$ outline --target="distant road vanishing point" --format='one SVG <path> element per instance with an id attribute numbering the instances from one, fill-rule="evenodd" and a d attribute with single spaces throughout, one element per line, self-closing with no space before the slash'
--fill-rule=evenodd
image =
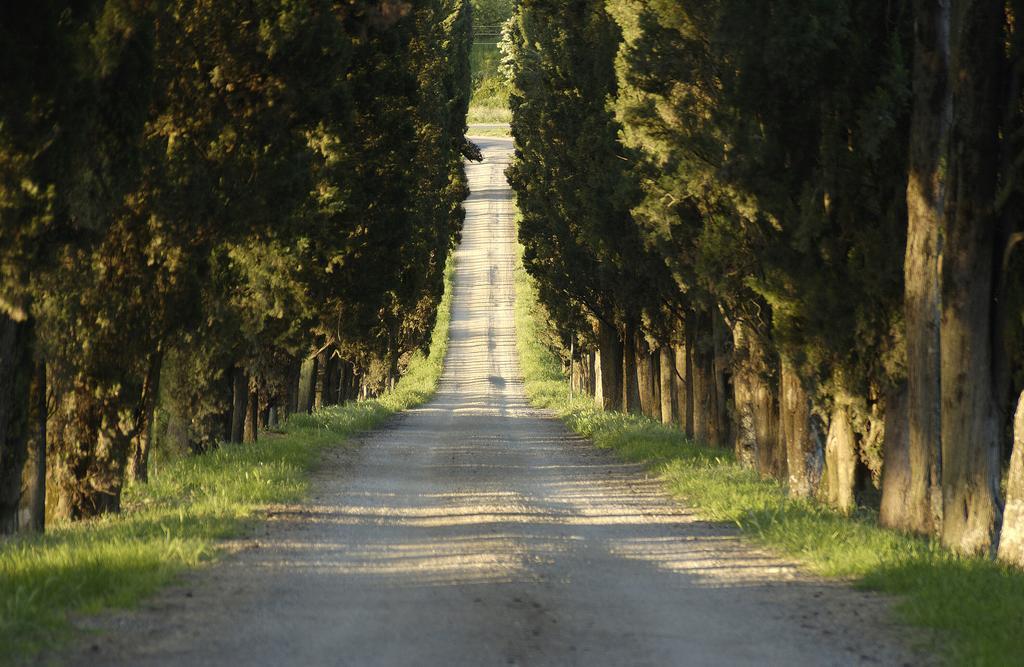
<path id="1" fill-rule="evenodd" d="M 807 576 L 784 561 L 746 544 L 732 528 L 698 520 L 635 466 L 623 464 L 569 433 L 559 421 L 529 405 L 524 395 L 516 348 L 513 312 L 517 246 L 511 193 L 503 175 L 512 149 L 508 139 L 477 138 L 486 160 L 468 167 L 472 191 L 457 261 L 449 354 L 436 398 L 399 416 L 385 428 L 365 436 L 359 448 L 330 453 L 315 478 L 309 503 L 274 511 L 265 527 L 219 564 L 192 574 L 131 612 L 105 615 L 85 623 L 102 631 L 63 657 L 71 664 L 114 665 L 765 665 L 903 664 L 919 661 L 889 623 L 886 599 Z"/>

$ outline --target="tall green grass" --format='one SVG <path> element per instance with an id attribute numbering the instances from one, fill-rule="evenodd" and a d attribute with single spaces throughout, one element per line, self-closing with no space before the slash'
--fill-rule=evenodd
<path id="1" fill-rule="evenodd" d="M 54 526 L 45 536 L 16 538 L 0 543 L 0 664 L 28 662 L 42 647 L 51 647 L 72 635 L 69 613 L 90 613 L 113 607 L 128 607 L 167 584 L 178 574 L 217 557 L 219 540 L 243 534 L 267 505 L 301 500 L 308 490 L 308 474 L 325 448 L 343 446 L 351 435 L 373 428 L 395 413 L 426 401 L 434 392 L 443 367 L 450 319 L 453 265 L 450 261 L 446 271 L 445 288 L 428 355 L 417 353 L 395 390 L 377 399 L 327 408 L 312 415 L 296 415 L 288 420 L 281 435 L 267 434 L 254 444 L 227 444 L 208 454 L 163 461 L 154 468 L 149 484 L 128 486 L 124 495 L 124 513 L 91 521 Z"/>
<path id="2" fill-rule="evenodd" d="M 552 349 L 554 339 L 530 279 L 520 265 L 516 286 L 516 327 L 526 392 L 534 404 L 555 411 L 572 430 L 629 461 L 644 463 L 660 477 L 669 493 L 684 500 L 706 519 L 734 524 L 751 538 L 801 562 L 817 574 L 844 579 L 860 587 L 898 595 L 896 609 L 901 622 L 935 630 L 934 636 L 941 638 L 940 657 L 950 664 L 977 665 L 1018 665 L 1024 663 L 1024 572 L 986 560 L 958 558 L 932 542 L 880 528 L 875 513 L 863 509 L 848 518 L 813 501 L 790 500 L 780 482 L 758 478 L 758 474 L 737 464 L 730 452 L 698 446 L 679 431 L 643 417 L 599 410 L 589 398 L 570 400 L 563 366 Z"/>

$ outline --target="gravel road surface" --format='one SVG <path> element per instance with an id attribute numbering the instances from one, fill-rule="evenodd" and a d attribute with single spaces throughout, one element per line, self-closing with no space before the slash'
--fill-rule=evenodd
<path id="1" fill-rule="evenodd" d="M 195 572 L 134 610 L 85 620 L 84 626 L 102 631 L 61 657 L 71 664 L 116 665 L 749 665 L 918 664 L 923 659 L 906 647 L 907 630 L 890 623 L 886 599 L 803 574 L 792 565 L 745 543 L 732 528 L 698 520 L 681 504 L 668 500 L 640 468 L 622 463 L 568 433 L 561 423 L 527 405 L 522 389 L 513 326 L 515 231 L 509 190 L 502 175 L 512 147 L 507 140 L 479 138 L 486 160 L 469 167 L 473 192 L 457 263 L 449 360 L 435 400 L 395 418 L 387 427 L 363 438 L 361 446 L 331 452 L 316 475 L 309 503 L 274 509 L 264 528 L 218 565 Z"/>

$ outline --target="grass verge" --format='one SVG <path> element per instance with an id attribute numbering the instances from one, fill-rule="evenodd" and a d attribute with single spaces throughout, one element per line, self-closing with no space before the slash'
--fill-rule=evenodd
<path id="1" fill-rule="evenodd" d="M 474 137 L 479 138 L 504 138 L 511 139 L 511 134 L 509 130 L 504 128 L 471 127 L 466 136 L 472 140 Z"/>
<path id="2" fill-rule="evenodd" d="M 474 104 L 469 108 L 468 123 L 470 124 L 509 123 L 511 120 L 511 112 L 507 106 L 499 106 L 497 102 L 493 101 L 484 101 L 489 103 Z M 504 135 L 509 135 L 506 131 Z"/>
<path id="3" fill-rule="evenodd" d="M 708 520 L 735 523 L 743 533 L 785 555 L 797 559 L 820 575 L 846 579 L 861 587 L 898 595 L 897 611 L 903 622 L 936 630 L 944 641 L 943 656 L 949 664 L 992 665 L 1019 664 L 1024 651 L 1024 572 L 986 560 L 957 558 L 936 544 L 879 527 L 876 514 L 865 509 L 848 518 L 813 501 L 789 500 L 781 483 L 760 478 L 756 473 L 737 464 L 729 452 L 699 447 L 678 431 L 646 418 L 601 411 L 588 399 L 569 400 L 567 379 L 551 346 L 554 339 L 532 282 L 520 265 L 516 283 L 516 325 L 521 362 L 528 396 L 535 405 L 553 410 L 577 433 L 592 440 L 597 446 L 614 450 L 625 460 L 644 463 L 661 478 L 669 493 L 685 501 Z"/>
<path id="4" fill-rule="evenodd" d="M 261 438 L 257 444 L 225 445 L 207 455 L 171 459 L 153 470 L 150 483 L 126 488 L 123 514 L 85 522 L 56 526 L 43 536 L 13 538 L 0 545 L 0 664 L 27 662 L 44 647 L 52 647 L 72 636 L 69 613 L 93 613 L 106 608 L 128 607 L 171 581 L 176 574 L 217 557 L 219 540 L 243 533 L 269 504 L 299 501 L 307 492 L 307 476 L 323 449 L 343 443 L 349 436 L 375 427 L 395 413 L 423 402 L 434 393 L 447 349 L 453 264 L 448 262 L 443 296 L 428 355 L 417 354 L 396 389 L 378 399 L 332 407 L 310 415 L 297 415 L 288 420 L 283 434 Z"/>

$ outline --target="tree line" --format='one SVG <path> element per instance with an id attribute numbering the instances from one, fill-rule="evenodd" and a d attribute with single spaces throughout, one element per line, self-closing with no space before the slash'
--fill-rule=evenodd
<path id="1" fill-rule="evenodd" d="M 381 391 L 395 383 L 411 353 L 426 346 L 442 290 L 445 264 L 462 228 L 461 201 L 469 194 L 462 159 L 476 154 L 464 137 L 469 91 L 470 7 L 464 0 L 232 1 L 47 0 L 3 3 L 0 14 L 0 532 L 13 532 L 20 523 L 41 527 L 45 515 L 78 519 L 118 510 L 125 479 L 145 480 L 153 440 L 198 454 L 226 441 L 252 441 L 287 415 Z"/>
<path id="2" fill-rule="evenodd" d="M 511 16 L 513 5 L 513 0 L 472 0 L 472 7 L 474 24 L 479 27 L 488 29 L 500 26 Z"/>
<path id="3" fill-rule="evenodd" d="M 520 0 L 503 39 L 517 153 L 508 174 L 519 203 L 524 262 L 561 337 L 575 390 L 588 392 L 607 409 L 640 413 L 680 427 L 702 444 L 733 449 L 739 462 L 786 483 L 791 496 L 820 498 L 843 512 L 874 505 L 885 526 L 933 536 L 958 553 L 995 555 L 1024 564 L 1024 251 L 1024 182 L 1021 171 L 1024 154 L 1024 33 L 1020 0 L 926 0 L 753 3 L 730 0 L 667 2 L 656 0 Z"/>

